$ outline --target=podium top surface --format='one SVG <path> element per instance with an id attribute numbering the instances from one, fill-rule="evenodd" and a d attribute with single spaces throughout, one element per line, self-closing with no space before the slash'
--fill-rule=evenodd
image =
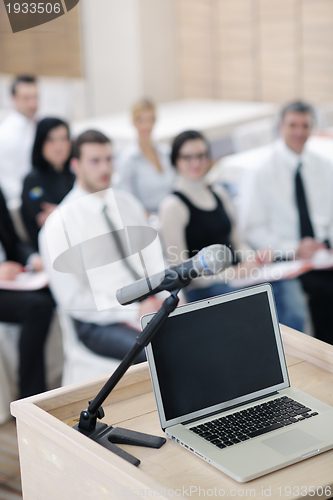
<path id="1" fill-rule="evenodd" d="M 99 390 L 108 377 L 104 376 L 84 383 L 77 384 L 12 403 L 11 410 L 17 421 L 23 495 L 24 500 L 53 499 L 84 499 L 165 498 L 237 497 L 252 498 L 331 498 L 333 494 L 333 450 L 319 455 L 246 483 L 238 483 L 169 439 L 160 450 L 126 446 L 122 447 L 141 460 L 140 466 L 136 468 L 71 428 L 67 423 L 73 424 Z M 333 406 L 333 347 L 289 328 L 281 327 L 291 385 Z M 163 436 L 159 423 L 147 363 L 142 363 L 131 368 L 104 403 L 105 417 L 102 421 L 110 425 Z"/>

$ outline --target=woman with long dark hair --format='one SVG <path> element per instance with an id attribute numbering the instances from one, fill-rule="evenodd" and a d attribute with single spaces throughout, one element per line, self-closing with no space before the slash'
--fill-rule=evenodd
<path id="1" fill-rule="evenodd" d="M 57 118 L 45 118 L 38 123 L 32 155 L 32 161 L 33 169 L 25 179 L 22 194 L 22 217 L 30 239 L 30 241 L 36 250 L 38 249 L 38 233 L 46 219 L 73 187 L 74 177 L 69 168 L 69 163 L 71 152 L 71 145 L 69 127 L 67 123 Z"/>

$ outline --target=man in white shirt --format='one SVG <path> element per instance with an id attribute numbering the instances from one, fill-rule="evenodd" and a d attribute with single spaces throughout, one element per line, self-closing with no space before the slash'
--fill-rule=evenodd
<path id="1" fill-rule="evenodd" d="M 255 248 L 270 247 L 277 259 L 311 259 L 318 250 L 330 248 L 333 242 L 333 165 L 325 159 L 309 151 L 305 145 L 312 131 L 314 114 L 312 107 L 306 103 L 299 101 L 288 105 L 282 110 L 280 127 L 281 139 L 273 143 L 267 150 L 266 156 L 249 174 L 244 181 L 241 192 L 240 223 L 247 241 Z M 333 344 L 333 271 L 312 271 L 301 276 L 300 280 L 309 298 L 309 305 L 316 337 Z M 291 301 L 300 299 L 295 293 L 288 296 Z M 295 280 L 290 280 L 290 288 L 295 284 Z"/>
<path id="2" fill-rule="evenodd" d="M 74 319 L 79 338 L 87 347 L 99 354 L 113 358 L 122 359 L 135 342 L 140 314 L 158 310 L 161 301 L 153 297 L 139 304 L 123 307 L 118 304 L 115 296 L 116 290 L 144 276 L 143 261 L 150 273 L 160 271 L 163 266 L 163 259 L 157 233 L 153 228 L 148 227 L 143 207 L 131 194 L 114 190 L 110 186 L 113 164 L 112 147 L 109 139 L 98 131 L 90 130 L 80 135 L 75 142 L 71 166 L 76 175 L 76 182 L 73 188 L 47 220 L 45 226 L 41 231 L 39 241 L 42 257 L 50 279 L 50 287 L 58 305 Z M 139 362 L 145 359 L 144 353 L 140 353 Z M 131 246 L 128 250 L 127 240 Z"/>
<path id="3" fill-rule="evenodd" d="M 7 203 L 13 200 L 20 200 L 24 177 L 31 171 L 31 155 L 36 129 L 36 124 L 33 120 L 37 110 L 38 104 L 38 90 L 35 77 L 22 75 L 16 78 L 11 89 L 14 110 L 0 123 L 0 185 L 4 194 Z"/>

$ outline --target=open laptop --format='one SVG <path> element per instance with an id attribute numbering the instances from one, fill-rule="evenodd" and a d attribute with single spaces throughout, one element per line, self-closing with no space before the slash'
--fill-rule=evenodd
<path id="1" fill-rule="evenodd" d="M 333 448 L 333 408 L 290 386 L 272 290 L 269 283 L 181 306 L 175 310 L 148 346 L 146 350 L 161 426 L 167 436 L 237 481 L 245 482 L 291 464 Z M 147 315 L 142 318 L 142 328 L 146 326 L 154 315 Z"/>

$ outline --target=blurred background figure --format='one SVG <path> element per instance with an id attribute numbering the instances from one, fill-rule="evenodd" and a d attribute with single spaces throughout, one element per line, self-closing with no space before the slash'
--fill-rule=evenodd
<path id="1" fill-rule="evenodd" d="M 147 212 L 152 213 L 156 213 L 163 198 L 171 192 L 175 176 L 175 174 L 170 162 L 170 147 L 166 144 L 154 143 L 152 139 L 152 133 L 156 118 L 156 113 L 154 104 L 149 99 L 143 99 L 135 104 L 132 109 L 133 124 L 137 130 L 138 136 L 137 143 L 128 146 L 122 153 L 119 158 L 118 165 L 119 179 L 117 183 L 118 188 L 132 193 L 144 206 Z"/>
<path id="2" fill-rule="evenodd" d="M 162 238 L 165 246 L 166 256 L 172 265 L 192 257 L 202 248 L 214 244 L 220 244 L 228 246 L 234 254 L 234 266 L 220 275 L 208 277 L 204 276 L 193 281 L 184 291 L 190 302 L 233 291 L 237 288 L 237 281 L 230 283 L 230 279 L 245 276 L 264 261 L 261 256 L 265 255 L 265 263 L 269 263 L 272 255 L 262 247 L 255 249 L 259 252 L 254 252 L 240 238 L 238 233 L 235 214 L 227 193 L 221 186 L 210 186 L 205 178 L 210 165 L 210 154 L 209 145 L 205 137 L 197 131 L 186 131 L 176 137 L 173 143 L 171 157 L 172 164 L 176 167 L 178 175 L 173 194 L 167 197 L 161 205 L 160 216 Z M 284 287 L 290 280 L 280 280 L 272 284 L 275 293 L 276 288 L 280 292 L 276 301 L 279 320 L 288 326 L 303 329 L 306 315 L 305 301 L 296 302 L 289 297 L 287 303 L 284 299 Z"/>
<path id="3" fill-rule="evenodd" d="M 88 349 L 103 356 L 121 360 L 136 341 L 139 325 L 138 320 L 142 314 L 156 311 L 161 304 L 158 298 L 152 297 L 132 306 L 122 307 L 115 301 L 115 290 L 143 276 L 143 270 L 138 263 L 130 265 L 125 257 L 130 254 L 127 245 L 114 229 L 119 223 L 119 213 L 124 226 L 134 226 L 138 228 L 135 240 L 130 242 L 137 248 L 145 248 L 146 244 L 142 228 L 147 226 L 146 214 L 143 207 L 130 193 L 109 189 L 113 170 L 113 153 L 110 139 L 97 130 L 88 130 L 78 136 L 74 144 L 71 164 L 77 179 L 73 188 L 59 206 L 70 205 L 70 211 L 66 221 L 71 219 L 81 246 L 88 238 L 90 243 L 88 252 L 83 254 L 89 271 L 84 266 L 82 272 L 57 272 L 50 257 L 49 249 L 58 230 L 56 220 L 51 217 L 40 233 L 39 238 L 41 253 L 50 282 L 50 287 L 57 303 L 63 311 L 69 311 L 74 320 L 78 337 Z M 94 238 L 89 239 L 92 229 L 95 235 L 99 232 L 106 237 L 102 243 L 94 243 Z M 92 272 L 101 268 L 104 272 L 97 271 L 98 275 L 91 281 Z M 136 362 L 145 361 L 145 353 L 141 353 Z M 106 263 L 117 263 L 107 271 Z M 150 266 L 155 265 L 152 259 Z"/>
<path id="4" fill-rule="evenodd" d="M 222 244 L 228 246 L 232 251 L 241 249 L 246 253 L 247 247 L 242 245 L 238 237 L 233 217 L 233 210 L 225 190 L 219 186 L 210 187 L 204 179 L 210 165 L 210 154 L 209 145 L 205 137 L 197 131 L 185 131 L 176 137 L 173 143 L 171 155 L 171 161 L 178 174 L 175 185 L 175 191 L 162 202 L 160 211 L 161 233 L 168 261 L 173 265 L 192 257 L 204 247 L 214 244 Z M 234 289 L 226 282 L 227 276 L 225 272 L 222 276 L 201 277 L 195 280 L 185 290 L 185 294 L 190 302 L 232 291 Z"/>
<path id="5" fill-rule="evenodd" d="M 281 111 L 280 122 L 280 138 L 267 148 L 265 155 L 244 179 L 240 199 L 240 223 L 246 240 L 255 248 L 270 246 L 273 252 L 284 259 L 311 259 L 318 253 L 331 248 L 333 240 L 333 163 L 312 151 L 306 146 L 314 124 L 314 110 L 310 104 L 302 101 L 296 101 L 286 105 Z M 333 270 L 328 270 L 306 272 L 299 280 L 293 279 L 287 280 L 284 290 L 275 294 L 276 302 L 281 297 L 288 303 L 292 302 L 300 308 L 304 298 L 301 283 L 308 296 L 309 307 L 316 337 L 328 343 L 333 343 Z"/>
<path id="6" fill-rule="evenodd" d="M 46 382 L 44 356 L 44 348 L 54 310 L 54 303 L 48 289 L 32 291 L 24 291 L 8 290 L 0 288 L 0 322 L 19 324 L 21 328 L 18 347 L 19 355 L 19 397 L 22 398 L 37 394 L 46 390 Z M 34 271 L 39 271 L 43 268 L 40 256 L 29 246 L 18 237 L 7 208 L 3 195 L 0 190 L 0 281 L 13 281 L 19 273 L 23 272 L 26 265 Z"/>
<path id="7" fill-rule="evenodd" d="M 31 152 L 36 130 L 36 124 L 34 119 L 38 106 L 38 90 L 35 76 L 25 75 L 21 75 L 16 78 L 13 83 L 11 89 L 13 108 L 12 112 L 0 123 L 0 184 L 6 199 L 7 203 L 13 200 L 19 200 L 21 196 L 23 180 L 31 169 Z"/>
<path id="8" fill-rule="evenodd" d="M 27 176 L 24 181 L 22 196 L 22 217 L 32 245 L 37 251 L 38 245 L 38 233 L 48 216 L 56 207 L 68 193 L 72 189 L 74 181 L 74 175 L 70 170 L 69 165 L 71 150 L 71 145 L 69 127 L 67 123 L 57 118 L 50 118 L 42 119 L 38 125 L 32 155 L 32 161 L 33 169 Z"/>

